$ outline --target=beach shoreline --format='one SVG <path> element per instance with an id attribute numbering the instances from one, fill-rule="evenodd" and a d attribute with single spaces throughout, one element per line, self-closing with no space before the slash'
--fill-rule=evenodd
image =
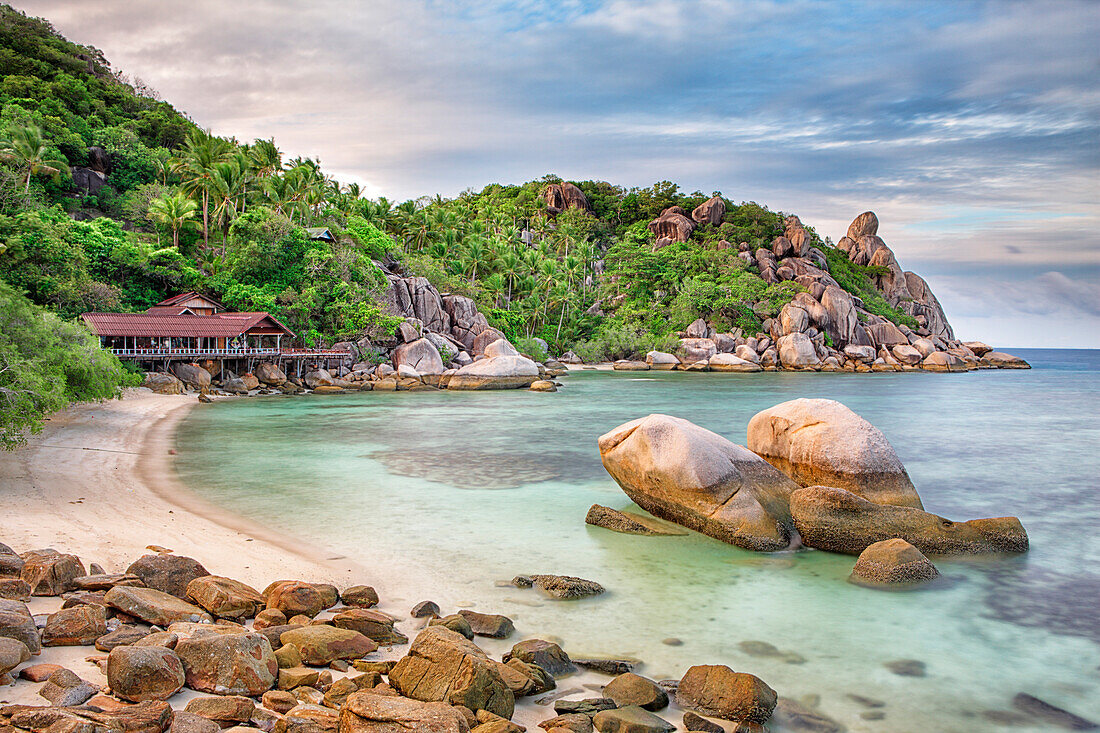
<path id="1" fill-rule="evenodd" d="M 193 395 L 162 395 L 142 388 L 127 390 L 122 399 L 75 405 L 50 417 L 42 431 L 12 453 L 0 454 L 0 540 L 18 552 L 49 547 L 79 556 L 85 566 L 98 562 L 107 573 L 121 572 L 155 545 L 198 560 L 212 574 L 238 579 L 260 590 L 276 580 L 292 579 L 335 584 L 340 589 L 359 584 L 375 586 L 381 599 L 377 608 L 399 619 L 395 627 L 412 639 L 428 622 L 408 616 L 414 602 L 427 599 L 443 575 L 421 579 L 393 565 L 371 568 L 238 515 L 200 498 L 178 479 L 173 462 L 175 434 L 181 422 L 198 403 Z M 52 663 L 64 666 L 94 684 L 106 686 L 106 678 L 83 646 L 46 647 L 27 664 Z M 41 685 L 19 680 L 12 686 L 0 688 L 0 702 L 31 705 L 47 704 L 37 693 Z M 583 671 L 564 681 L 570 695 L 592 696 L 609 678 Z M 478 646 L 498 658 L 521 639 L 538 637 L 533 628 L 503 640 L 477 638 Z M 537 725 L 549 711 L 527 699 L 518 702 L 512 721 L 524 725 Z M 33 597 L 27 607 L 39 617 L 59 609 L 61 597 Z M 407 645 L 383 646 L 371 659 L 399 659 L 408 651 Z M 186 688 L 168 701 L 178 710 L 199 694 Z"/>

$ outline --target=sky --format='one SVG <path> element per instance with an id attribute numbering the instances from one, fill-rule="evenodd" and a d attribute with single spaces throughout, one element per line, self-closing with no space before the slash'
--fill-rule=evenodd
<path id="1" fill-rule="evenodd" d="M 840 2 L 833 0 L 390 0 L 187 0 L 16 0 L 15 7 L 50 20 L 70 40 L 102 49 L 115 67 L 147 84 L 205 128 L 243 140 L 274 137 L 286 156 L 313 155 L 339 179 L 397 200 L 531 180 L 551 172 L 571 180 L 600 179 L 631 188 L 671 179 L 688 191 L 715 192 L 797 215 L 835 242 L 859 212 L 873 210 L 902 267 L 926 277 L 959 336 L 1003 347 L 1100 347 L 1100 43 L 1100 3 L 1093 0 Z"/>

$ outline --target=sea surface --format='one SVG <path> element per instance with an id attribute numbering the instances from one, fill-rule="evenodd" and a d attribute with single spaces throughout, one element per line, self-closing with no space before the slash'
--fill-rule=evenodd
<path id="1" fill-rule="evenodd" d="M 783 696 L 801 701 L 853 731 L 1040 731 L 1052 726 L 1013 715 L 1012 698 L 1023 691 L 1100 723 L 1100 351 L 1017 350 L 1035 369 L 943 374 L 743 374 L 571 372 L 559 393 L 501 392 L 359 393 L 351 395 L 237 400 L 192 410 L 177 435 L 180 479 L 207 500 L 371 567 L 406 567 L 411 584 L 426 588 L 447 613 L 460 606 L 514 617 L 518 635 L 557 638 L 573 656 L 629 656 L 645 661 L 639 672 L 656 679 L 677 677 L 692 664 L 720 663 L 759 675 Z M 601 467 L 596 437 L 628 420 L 656 412 L 682 417 L 743 444 L 748 421 L 757 411 L 799 396 L 839 399 L 881 429 L 900 455 L 928 510 L 955 520 L 1016 514 L 1030 534 L 1031 551 L 1019 557 L 977 561 L 936 561 L 943 576 L 932 588 L 906 592 L 875 591 L 846 582 L 856 558 L 814 551 L 758 555 L 697 534 L 673 537 L 629 536 L 584 524 L 585 513 L 593 502 L 638 511 Z M 609 592 L 577 603 L 546 600 L 538 592 L 496 585 L 517 575 L 542 572 L 597 579 Z M 923 662 L 925 676 L 901 676 L 886 666 L 903 659 Z M 852 695 L 886 703 L 872 709 Z"/>

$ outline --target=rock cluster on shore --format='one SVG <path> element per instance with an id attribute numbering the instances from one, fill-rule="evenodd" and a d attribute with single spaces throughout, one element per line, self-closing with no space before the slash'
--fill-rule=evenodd
<path id="1" fill-rule="evenodd" d="M 287 374 L 274 363 L 261 362 L 254 369 L 254 374 L 235 375 L 230 372 L 224 374 L 220 362 L 212 361 L 202 364 L 174 363 L 170 372 L 148 372 L 143 386 L 162 394 L 183 394 L 193 390 L 203 395 L 312 394 L 336 394 L 359 391 L 404 391 L 528 389 L 537 392 L 554 392 L 559 384 L 553 380 L 567 373 L 564 365 L 551 359 L 540 363 L 520 353 L 503 336 L 479 346 L 480 350 L 465 364 L 452 360 L 445 366 L 439 350 L 428 337 L 420 337 L 396 347 L 391 356 L 392 363 L 373 364 L 357 362 L 342 366 L 334 374 L 325 368 L 314 368 L 299 377 Z"/>
<path id="2" fill-rule="evenodd" d="M 750 550 L 771 551 L 802 547 L 860 556 L 852 578 L 870 584 L 910 584 L 934 579 L 939 573 L 925 555 L 937 557 L 1027 552 L 1028 536 L 1017 517 L 1002 517 L 955 522 L 926 511 L 898 455 L 883 434 L 845 406 L 832 400 L 798 399 L 761 411 L 748 422 L 747 449 L 680 418 L 657 414 L 626 423 L 598 438 L 603 466 L 631 500 L 655 516 Z M 619 531 L 644 533 L 645 524 L 597 505 L 590 510 L 588 522 Z"/>
<path id="3" fill-rule="evenodd" d="M 123 572 L 109 574 L 92 564 L 90 574 L 79 557 L 49 549 L 18 553 L 0 544 L 0 684 L 36 685 L 45 705 L 0 704 L 0 731 L 47 733 L 211 733 L 230 728 L 236 733 L 392 733 L 412 730 L 439 733 L 515 733 L 527 728 L 512 722 L 518 699 L 538 695 L 543 706 L 553 703 L 552 716 L 538 724 L 551 733 L 578 731 L 672 732 L 676 726 L 659 715 L 675 700 L 693 730 L 716 729 L 706 717 L 735 722 L 739 730 L 760 730 L 777 706 L 777 693 L 756 676 L 715 665 L 691 667 L 680 680 L 656 682 L 631 672 L 631 664 L 614 660 L 574 660 L 556 643 L 536 638 L 519 641 L 497 661 L 474 642 L 477 637 L 508 638 L 516 632 L 508 617 L 465 610 L 441 618 L 436 603 L 419 602 L 408 615 L 421 623 L 412 642 L 394 627 L 398 618 L 377 610 L 378 594 L 368 586 L 337 587 L 300 580 L 277 580 L 261 591 L 232 578 L 212 575 L 198 561 L 166 552 L 142 556 Z M 102 654 L 89 657 L 106 677 L 106 685 L 87 680 L 61 665 L 36 663 L 33 658 L 52 645 L 95 647 Z M 568 576 L 531 575 L 525 581 L 556 598 L 576 598 L 604 591 L 598 583 Z M 583 689 L 556 690 L 556 679 L 576 673 L 580 665 L 614 676 L 597 697 L 574 699 Z M 25 602 L 33 597 L 56 597 L 62 608 L 42 619 L 32 615 Z M 408 644 L 407 653 L 399 659 L 379 660 L 378 651 Z"/>

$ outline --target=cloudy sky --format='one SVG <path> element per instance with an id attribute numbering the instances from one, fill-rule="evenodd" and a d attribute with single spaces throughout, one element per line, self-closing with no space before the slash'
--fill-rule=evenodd
<path id="1" fill-rule="evenodd" d="M 202 126 L 242 139 L 273 136 L 286 153 L 317 156 L 337 177 L 395 199 L 480 188 L 488 182 L 521 182 L 552 172 L 569 179 L 605 179 L 624 186 L 645 186 L 661 179 L 794 213 L 835 241 L 859 212 L 873 209 L 902 266 L 926 276 L 960 335 L 1004 346 L 1100 346 L 1100 45 L 1100 2 L 1049 0 L 1031 2 L 767 0 L 311 0 L 96 0 L 15 0 L 15 7 L 49 18 L 69 39 L 101 48 L 117 68 L 148 83 Z"/>

